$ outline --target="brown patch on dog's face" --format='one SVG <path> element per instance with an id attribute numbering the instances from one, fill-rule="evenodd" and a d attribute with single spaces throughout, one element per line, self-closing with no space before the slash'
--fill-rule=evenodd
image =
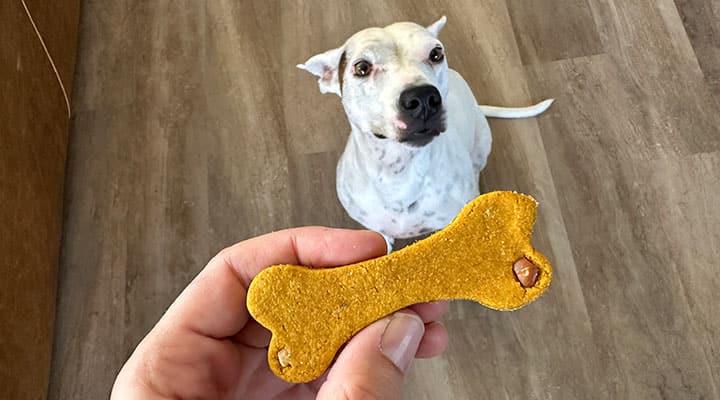
<path id="1" fill-rule="evenodd" d="M 339 87 L 341 95 L 343 91 L 343 87 L 344 75 L 347 63 L 346 52 L 343 52 L 340 58 L 338 69 Z"/>

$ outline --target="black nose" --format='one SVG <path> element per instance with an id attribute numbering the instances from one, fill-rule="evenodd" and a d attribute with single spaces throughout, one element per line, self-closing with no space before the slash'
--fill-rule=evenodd
<path id="1" fill-rule="evenodd" d="M 442 104 L 441 96 L 437 88 L 431 85 L 423 85 L 410 88 L 403 91 L 400 96 L 399 103 L 401 112 L 414 119 L 425 121 L 440 111 Z"/>

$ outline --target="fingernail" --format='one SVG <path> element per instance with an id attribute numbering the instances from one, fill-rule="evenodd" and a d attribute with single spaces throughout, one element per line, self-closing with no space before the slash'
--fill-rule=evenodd
<path id="1" fill-rule="evenodd" d="M 402 312 L 398 312 L 392 316 L 381 337 L 380 350 L 400 371 L 405 372 L 407 368 L 414 358 L 421 340 L 424 333 L 424 325 L 421 319 L 417 315 Z"/>
<path id="2" fill-rule="evenodd" d="M 377 231 L 375 232 L 382 236 L 386 243 L 386 254 L 390 254 L 392 252 L 393 240 L 393 239 Z"/>

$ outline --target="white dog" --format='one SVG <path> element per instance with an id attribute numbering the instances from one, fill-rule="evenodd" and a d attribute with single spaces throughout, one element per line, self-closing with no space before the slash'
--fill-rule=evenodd
<path id="1" fill-rule="evenodd" d="M 465 204 L 479 195 L 479 173 L 484 167 L 491 149 L 491 134 L 486 117 L 517 118 L 536 116 L 548 108 L 553 100 L 547 100 L 534 106 L 523 108 L 504 108 L 479 105 L 464 79 L 448 66 L 438 34 L 447 21 L 443 17 L 426 28 L 410 22 L 395 23 L 384 28 L 368 28 L 353 35 L 340 47 L 317 55 L 297 66 L 319 77 L 318 83 L 321 93 L 334 93 L 341 97 L 351 128 L 350 136 L 337 168 L 337 193 L 342 204 L 350 216 L 364 226 L 383 234 L 390 246 L 395 238 L 409 238 L 444 228 L 458 213 Z"/>

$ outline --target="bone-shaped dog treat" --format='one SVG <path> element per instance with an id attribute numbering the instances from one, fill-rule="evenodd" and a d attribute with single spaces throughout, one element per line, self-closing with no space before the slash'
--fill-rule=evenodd
<path id="1" fill-rule="evenodd" d="M 247 298 L 247 306 L 252 316 L 273 333 L 268 352 L 269 365 L 276 375 L 289 382 L 307 382 L 320 376 L 329 366 L 339 348 L 356 333 L 376 320 L 412 304 L 448 299 L 469 299 L 496 310 L 513 310 L 528 304 L 544 292 L 551 280 L 552 268 L 547 259 L 530 245 L 530 238 L 535 220 L 537 202 L 531 197 L 511 192 L 494 192 L 480 196 L 467 205 L 450 225 L 426 239 L 386 256 L 338 268 L 317 269 L 288 265 L 277 265 L 264 270 L 251 282 Z"/>

